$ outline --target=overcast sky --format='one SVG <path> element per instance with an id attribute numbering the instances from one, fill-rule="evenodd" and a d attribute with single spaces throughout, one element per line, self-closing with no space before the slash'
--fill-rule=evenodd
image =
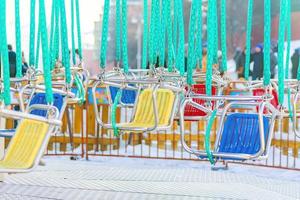
<path id="1" fill-rule="evenodd" d="M 82 34 L 82 40 L 84 46 L 92 45 L 94 42 L 93 30 L 94 28 L 94 22 L 99 20 L 99 15 L 102 8 L 103 0 L 79 0 L 80 5 Z M 20 6 L 22 42 L 22 48 L 27 56 L 28 52 L 29 41 L 30 21 L 30 0 L 20 0 Z M 14 0 L 7 0 L 7 9 L 6 7 L 7 13 L 7 25 L 8 39 L 8 43 L 11 43 L 15 48 L 15 17 Z M 50 26 L 50 22 L 51 8 L 52 0 L 45 0 L 47 12 L 47 19 L 48 29 Z M 67 21 L 69 29 L 71 25 L 70 20 L 70 10 L 71 0 L 65 0 L 68 18 Z M 38 4 L 36 7 L 38 8 Z M 38 2 L 38 0 L 35 1 Z"/>

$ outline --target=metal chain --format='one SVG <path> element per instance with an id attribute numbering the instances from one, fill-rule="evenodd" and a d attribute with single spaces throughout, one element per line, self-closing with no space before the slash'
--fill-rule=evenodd
<path id="1" fill-rule="evenodd" d="M 253 0 L 248 0 L 248 8 L 247 21 L 247 25 L 246 42 L 246 51 L 245 68 L 245 73 L 244 75 L 246 80 L 249 80 L 249 74 L 250 64 L 251 46 L 251 41 L 252 25 L 253 7 Z"/>

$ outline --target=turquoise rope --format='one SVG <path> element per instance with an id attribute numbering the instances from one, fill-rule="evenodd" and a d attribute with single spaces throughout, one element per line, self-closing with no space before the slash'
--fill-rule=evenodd
<path id="1" fill-rule="evenodd" d="M 278 52 L 278 81 L 279 98 L 279 102 L 282 106 L 284 102 L 284 45 L 285 33 L 286 15 L 286 9 L 287 7 L 286 0 L 281 0 L 280 7 L 279 27 L 278 46 L 279 51 Z"/>
<path id="2" fill-rule="evenodd" d="M 199 5 L 200 1 L 198 0 L 193 0 L 191 5 L 190 20 L 189 26 L 188 47 L 188 54 L 187 77 L 187 83 L 188 85 L 192 85 L 194 83 L 193 78 L 193 72 L 195 61 L 195 34 L 197 18 L 197 12 L 199 8 Z"/>
<path id="3" fill-rule="evenodd" d="M 120 11 L 121 12 L 120 8 L 121 4 L 121 0 L 116 0 L 116 24 L 115 28 L 116 42 L 116 61 L 119 62 L 121 61 L 121 15 Z"/>
<path id="4" fill-rule="evenodd" d="M 16 44 L 16 77 L 22 77 L 22 61 L 21 38 L 21 34 L 20 17 L 20 0 L 15 0 L 15 26 Z"/>
<path id="5" fill-rule="evenodd" d="M 218 37 L 218 26 L 215 25 L 214 29 L 213 29 L 215 37 L 213 38 L 214 40 L 214 49 L 213 54 L 214 52 L 214 57 L 213 64 L 218 64 L 218 50 L 219 48 L 218 41 L 219 43 L 218 39 L 219 35 Z M 215 24 L 218 24 L 218 17 L 217 12 L 218 14 L 217 6 L 217 2 L 214 2 L 214 6 L 213 17 Z"/>
<path id="6" fill-rule="evenodd" d="M 155 1 L 157 0 L 153 0 L 151 3 L 151 10 L 150 27 L 150 31 L 149 48 L 149 54 L 148 58 L 149 56 L 149 61 L 150 65 L 154 65 L 156 63 L 155 52 L 154 42 L 155 32 L 155 11 L 156 7 L 155 9 L 156 4 Z"/>
<path id="7" fill-rule="evenodd" d="M 123 46 L 122 51 L 123 69 L 125 73 L 128 73 L 129 69 L 128 58 L 127 38 L 127 0 L 122 0 L 122 40 Z"/>
<path id="8" fill-rule="evenodd" d="M 198 13 L 197 20 L 197 38 L 196 45 L 196 54 L 195 54 L 197 58 L 196 57 L 196 62 L 200 63 L 199 64 L 199 68 L 202 69 L 202 61 L 203 57 L 202 52 L 203 51 L 202 46 L 202 22 L 202 0 L 199 0 L 199 8 L 200 8 L 197 13 Z M 194 66 L 196 67 L 196 63 Z"/>
<path id="9" fill-rule="evenodd" d="M 222 56 L 222 60 L 221 71 L 223 72 L 227 71 L 227 41 L 226 24 L 226 12 L 227 14 L 226 7 L 226 0 L 221 0 L 221 18 L 220 16 L 221 24 L 221 42 Z"/>
<path id="10" fill-rule="evenodd" d="M 62 47 L 62 61 L 64 68 L 65 66 L 65 71 L 66 83 L 69 84 L 71 83 L 71 76 L 70 63 L 70 59 L 68 41 L 68 37 L 67 26 L 66 17 L 65 2 L 64 0 L 60 0 L 60 11 L 61 17 L 60 15 L 61 23 L 61 39 Z"/>
<path id="11" fill-rule="evenodd" d="M 144 0 L 144 11 L 143 18 L 144 22 L 143 27 L 143 42 L 142 59 L 142 69 L 146 69 L 147 67 L 147 55 L 148 51 L 147 53 L 148 45 L 148 0 Z"/>
<path id="12" fill-rule="evenodd" d="M 78 47 L 78 51 L 80 60 L 82 60 L 83 57 L 82 52 L 82 45 L 81 32 L 80 13 L 80 9 L 79 0 L 75 0 L 76 14 L 77 30 L 77 37 L 78 41 L 77 43 Z"/>
<path id="13" fill-rule="evenodd" d="M 76 61 L 75 48 L 76 48 L 75 45 L 75 35 L 74 28 L 75 24 L 74 13 L 74 2 L 75 4 L 74 0 L 71 0 L 71 33 L 72 49 L 72 61 L 73 65 L 76 65 Z"/>
<path id="14" fill-rule="evenodd" d="M 161 29 L 160 44 L 160 48 L 159 65 L 162 67 L 164 67 L 165 61 L 165 51 L 166 45 L 165 47 L 166 41 L 166 35 L 167 17 L 168 12 L 167 10 L 168 2 L 166 1 L 162 1 L 162 9 L 161 20 L 161 24 L 160 31 Z"/>
<path id="15" fill-rule="evenodd" d="M 185 46 L 184 25 L 183 9 L 183 5 L 181 0 L 177 0 L 178 8 L 178 23 L 179 33 L 178 40 L 179 38 L 178 47 L 178 51 L 177 55 L 176 66 L 178 66 L 180 73 L 181 76 L 184 76 L 185 70 L 185 49 L 184 44 Z"/>
<path id="16" fill-rule="evenodd" d="M 122 95 L 122 91 L 123 90 L 119 89 L 115 97 L 114 102 L 112 108 L 111 114 L 112 118 L 112 126 L 114 134 L 114 136 L 118 137 L 119 135 L 119 131 L 117 127 L 116 118 L 116 113 L 118 104 Z"/>
<path id="17" fill-rule="evenodd" d="M 171 5 L 171 1 L 166 1 L 167 5 L 167 34 L 168 52 L 168 63 L 167 61 L 168 67 L 168 72 L 172 72 L 173 70 L 174 62 L 175 58 L 174 54 L 173 37 L 172 20 Z"/>
<path id="18" fill-rule="evenodd" d="M 29 49 L 29 64 L 30 66 L 34 66 L 35 65 L 34 61 L 35 63 L 35 4 L 36 4 L 35 0 L 31 0 L 30 3 L 30 32 Z"/>
<path id="19" fill-rule="evenodd" d="M 54 34 L 55 18 L 56 12 L 55 12 L 56 10 L 55 9 L 56 0 L 52 0 L 52 3 L 51 18 L 50 35 L 50 45 L 49 50 L 50 48 L 50 65 L 51 67 L 53 63 L 54 51 L 53 53 L 54 49 Z"/>
<path id="20" fill-rule="evenodd" d="M 271 37 L 271 0 L 264 0 L 264 41 L 264 79 L 263 81 L 265 86 L 268 86 L 270 83 L 271 74 L 270 69 L 270 61 Z"/>
<path id="21" fill-rule="evenodd" d="M 78 103 L 80 106 L 83 105 L 84 101 L 85 103 L 85 90 L 83 85 L 82 82 L 77 74 L 76 74 L 74 78 L 75 84 L 78 90 L 78 91 L 77 95 L 76 95 L 79 100 Z"/>
<path id="22" fill-rule="evenodd" d="M 8 55 L 7 46 L 7 40 L 6 21 L 6 0 L 0 0 L 0 14 L 1 12 L 0 19 L 0 35 L 1 41 L 0 39 L 1 49 L 1 56 L 3 73 L 4 93 L 1 94 L 4 100 L 5 105 L 10 105 L 11 101 L 10 90 L 10 71 Z"/>
<path id="23" fill-rule="evenodd" d="M 246 42 L 246 51 L 245 68 L 245 73 L 244 75 L 246 80 L 249 80 L 250 63 L 251 47 L 251 41 L 252 25 L 253 7 L 253 0 L 248 0 L 248 8 L 247 21 L 247 25 Z"/>
<path id="24" fill-rule="evenodd" d="M 38 35 L 37 40 L 36 51 L 36 55 L 35 60 L 36 58 L 35 63 L 35 69 L 36 69 L 38 68 L 39 60 L 40 44 L 41 34 L 40 30 L 40 26 L 38 24 L 38 33 L 37 37 Z M 50 53 L 50 57 L 51 59 L 51 55 Z"/>
<path id="25" fill-rule="evenodd" d="M 210 136 L 213 124 L 217 114 L 217 110 L 214 110 L 212 113 L 212 114 L 209 119 L 206 129 L 205 136 L 205 150 L 208 158 L 211 164 L 214 165 L 215 163 L 215 162 L 211 149 L 210 144 L 211 146 Z"/>
<path id="26" fill-rule="evenodd" d="M 287 50 L 286 58 L 285 71 L 285 78 L 288 79 L 289 77 L 290 57 L 291 41 L 291 0 L 287 0 L 287 18 L 286 16 L 287 20 Z M 290 104 L 290 101 L 289 102 Z"/>
<path id="27" fill-rule="evenodd" d="M 104 7 L 104 11 L 102 27 L 102 32 L 101 45 L 100 62 L 100 66 L 103 70 L 105 68 L 106 62 L 107 44 L 108 40 L 107 42 L 108 32 L 109 20 L 110 2 L 110 0 L 105 0 Z"/>
<path id="28" fill-rule="evenodd" d="M 49 46 L 48 48 L 48 34 L 47 30 L 46 19 L 45 4 L 44 0 L 39 0 L 39 24 L 41 32 L 41 38 L 43 61 L 44 79 L 46 90 L 46 99 L 49 104 L 53 103 L 52 83 L 52 79 L 50 69 Z"/>
<path id="29" fill-rule="evenodd" d="M 207 37 L 208 42 L 207 59 L 206 79 L 206 94 L 209 96 L 213 95 L 212 94 L 212 77 L 214 57 L 214 50 L 215 52 L 214 45 L 214 39 L 215 35 L 213 34 L 214 32 L 216 21 L 215 23 L 216 18 L 213 17 L 213 14 L 215 5 L 213 4 L 217 3 L 213 0 L 208 0 L 208 4 L 207 23 L 207 30 L 212 32 L 211 33 L 211 35 L 208 31 Z"/>
<path id="30" fill-rule="evenodd" d="M 55 30 L 54 37 L 53 41 L 54 39 L 53 56 L 51 62 L 51 71 L 55 66 L 56 62 L 59 56 L 59 44 L 60 46 L 59 38 L 60 34 L 59 36 L 60 29 L 59 31 L 59 4 L 58 0 L 55 0 L 56 4 L 55 2 Z"/>

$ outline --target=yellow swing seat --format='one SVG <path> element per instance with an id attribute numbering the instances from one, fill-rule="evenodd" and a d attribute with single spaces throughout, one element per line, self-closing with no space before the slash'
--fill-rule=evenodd
<path id="1" fill-rule="evenodd" d="M 120 130 L 128 128 L 150 128 L 155 126 L 155 115 L 153 105 L 153 99 L 152 95 L 154 91 L 151 89 L 146 89 L 141 92 L 138 98 L 137 106 L 136 107 L 136 111 L 133 120 L 129 123 L 119 124 L 118 127 Z M 159 88 L 156 92 L 156 100 L 158 119 L 157 129 L 164 128 L 170 126 L 170 120 L 172 120 L 173 111 L 175 102 L 176 96 L 172 90 Z"/>
<path id="2" fill-rule="evenodd" d="M 5 173 L 14 172 L 24 172 L 28 171 L 33 168 L 38 164 L 39 160 L 44 152 L 50 137 L 49 130 L 50 126 L 47 122 L 42 122 L 29 119 L 23 119 L 20 123 L 16 131 L 15 135 L 12 139 L 10 143 L 6 153 L 4 159 L 0 161 L 0 172 L 7 172 Z"/>

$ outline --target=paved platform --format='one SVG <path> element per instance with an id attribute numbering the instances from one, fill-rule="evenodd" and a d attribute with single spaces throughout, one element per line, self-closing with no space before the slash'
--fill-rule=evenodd
<path id="1" fill-rule="evenodd" d="M 204 162 L 159 160 L 143 159 L 119 158 L 109 158 L 105 157 L 91 158 L 92 162 L 83 160 L 72 161 L 67 158 L 60 158 L 52 157 L 50 158 L 45 158 L 46 166 L 40 166 L 31 173 L 10 175 L 6 177 L 5 182 L 0 184 L 0 199 L 20 199 L 24 200 L 49 199 L 89 200 L 96 199 L 118 199 L 122 200 L 143 199 L 165 199 L 169 200 L 178 199 L 255 199 L 270 199 L 274 200 L 291 199 L 300 199 L 300 172 L 248 166 L 235 165 L 231 165 L 229 170 L 225 171 L 211 171 L 209 165 Z"/>

